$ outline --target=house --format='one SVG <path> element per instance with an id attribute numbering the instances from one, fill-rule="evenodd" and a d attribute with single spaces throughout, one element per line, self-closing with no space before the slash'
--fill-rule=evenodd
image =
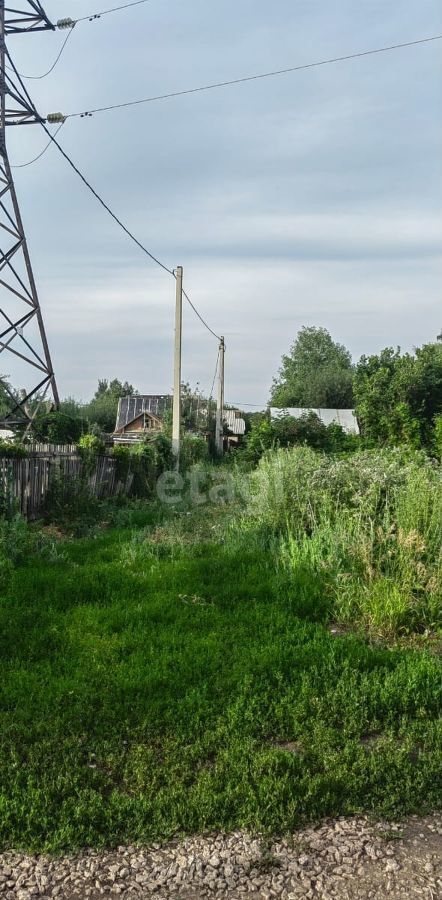
<path id="1" fill-rule="evenodd" d="M 321 422 L 326 426 L 332 424 L 336 424 L 340 425 L 345 433 L 359 435 L 360 432 L 358 422 L 354 410 L 350 409 L 305 408 L 288 408 L 284 409 L 274 408 L 270 408 L 270 415 L 271 419 L 276 419 L 285 416 L 290 416 L 294 418 L 300 418 L 304 415 L 313 413 L 317 415 Z"/>
<path id="2" fill-rule="evenodd" d="M 172 407 L 172 397 L 168 395 L 140 395 L 138 396 L 121 398 L 118 403 L 116 426 L 112 437 L 114 444 L 124 444 L 129 445 L 138 442 L 147 436 L 152 436 L 162 430 L 164 414 Z"/>
<path id="3" fill-rule="evenodd" d="M 241 416 L 240 410 L 235 409 L 224 409 L 223 414 L 223 421 L 227 428 L 227 435 L 224 436 L 224 444 L 226 449 L 239 445 L 239 438 L 245 434 L 246 426 L 245 420 Z"/>

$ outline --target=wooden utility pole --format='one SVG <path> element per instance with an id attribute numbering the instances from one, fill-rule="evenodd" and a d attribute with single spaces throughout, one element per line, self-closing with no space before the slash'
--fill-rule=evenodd
<path id="1" fill-rule="evenodd" d="M 223 429 L 224 407 L 224 362 L 225 346 L 224 337 L 221 335 L 219 350 L 219 373 L 217 398 L 216 425 L 215 442 L 218 453 L 223 454 Z"/>
<path id="2" fill-rule="evenodd" d="M 175 321 L 174 365 L 173 417 L 172 432 L 172 446 L 177 469 L 179 465 L 180 445 L 181 415 L 181 365 L 182 343 L 182 300 L 183 278 L 183 268 L 179 265 L 176 270 L 176 298 Z"/>

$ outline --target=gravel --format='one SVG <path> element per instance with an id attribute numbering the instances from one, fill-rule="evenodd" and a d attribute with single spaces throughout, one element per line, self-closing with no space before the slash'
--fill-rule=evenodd
<path id="1" fill-rule="evenodd" d="M 426 817 L 413 816 L 401 823 L 383 822 L 371 823 L 363 817 L 340 818 L 298 831 L 284 839 L 272 841 L 240 832 L 192 837 L 162 845 L 156 844 L 149 847 L 121 846 L 111 851 L 87 851 L 68 857 L 31 856 L 11 851 L 0 855 L 0 900 L 33 900 L 37 898 L 57 898 L 64 900 L 108 898 L 112 900 L 141 900 L 152 897 L 158 900 L 203 900 L 213 898 L 260 900 L 310 898 L 325 900 L 413 900 L 442 900 L 442 815 L 434 814 Z"/>

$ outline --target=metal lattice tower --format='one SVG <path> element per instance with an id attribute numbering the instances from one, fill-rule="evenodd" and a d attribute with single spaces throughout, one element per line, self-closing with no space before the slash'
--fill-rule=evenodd
<path id="1" fill-rule="evenodd" d="M 52 393 L 55 408 L 60 403 L 41 310 L 6 147 L 6 128 L 12 125 L 20 126 L 42 122 L 9 55 L 5 40 L 7 35 L 54 29 L 38 0 L 18 0 L 21 9 L 5 7 L 5 0 L 0 0 L 0 382 L 10 401 L 10 408 L 7 414 L 0 417 L 0 425 L 30 424 L 32 417 L 28 401 L 37 399 L 42 402 Z M 4 371 L 6 359 L 14 361 L 14 381 L 19 370 L 21 392 L 19 399 L 10 392 L 6 379 L 10 375 Z"/>

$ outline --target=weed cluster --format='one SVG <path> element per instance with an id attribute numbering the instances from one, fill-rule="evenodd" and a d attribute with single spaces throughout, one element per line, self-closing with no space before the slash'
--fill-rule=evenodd
<path id="1" fill-rule="evenodd" d="M 442 623 L 442 469 L 420 453 L 410 454 L 399 450 L 367 451 L 339 459 L 321 456 L 306 448 L 295 448 L 268 453 L 250 477 L 250 487 L 241 527 L 269 533 L 278 539 L 274 542 L 275 558 L 287 590 L 306 596 L 317 604 L 317 613 L 326 613 L 343 622 L 392 636 L 405 632 L 431 630 Z"/>

